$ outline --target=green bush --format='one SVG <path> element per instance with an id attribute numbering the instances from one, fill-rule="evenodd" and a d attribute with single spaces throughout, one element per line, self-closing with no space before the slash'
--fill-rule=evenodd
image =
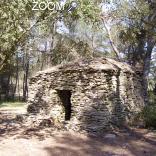
<path id="1" fill-rule="evenodd" d="M 152 127 L 156 128 L 156 103 L 153 103 L 145 107 L 142 113 L 142 117 L 146 127 Z"/>
<path id="2" fill-rule="evenodd" d="M 154 92 L 153 91 L 149 91 L 148 93 L 149 99 L 149 103 L 153 105 L 155 104 L 156 106 L 156 96 Z"/>
<path id="3" fill-rule="evenodd" d="M 153 91 L 149 91 L 148 93 L 149 99 L 149 105 L 147 105 L 144 109 L 141 114 L 141 118 L 143 121 L 145 126 L 147 127 L 151 127 L 156 128 L 156 96 Z"/>

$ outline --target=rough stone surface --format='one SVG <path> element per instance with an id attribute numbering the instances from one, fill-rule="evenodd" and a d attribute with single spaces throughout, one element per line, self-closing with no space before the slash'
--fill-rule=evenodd
<path id="1" fill-rule="evenodd" d="M 109 139 L 116 139 L 116 135 L 114 134 L 106 134 L 104 138 Z"/>
<path id="2" fill-rule="evenodd" d="M 144 106 L 143 88 L 142 87 L 141 75 L 137 74 L 131 67 L 126 64 L 111 59 L 101 58 L 96 59 L 80 60 L 63 65 L 56 66 L 52 68 L 37 73 L 37 75 L 31 78 L 30 83 L 29 91 L 28 108 L 28 112 L 36 116 L 36 119 L 39 115 L 43 119 L 51 119 L 54 126 L 59 126 L 67 129 L 67 130 L 91 132 L 102 132 L 105 130 L 110 129 L 113 125 L 119 126 L 131 121 L 136 114 L 141 111 Z M 69 121 L 65 121 L 65 108 L 60 96 L 58 92 L 63 90 L 71 92 L 71 117 Z"/>

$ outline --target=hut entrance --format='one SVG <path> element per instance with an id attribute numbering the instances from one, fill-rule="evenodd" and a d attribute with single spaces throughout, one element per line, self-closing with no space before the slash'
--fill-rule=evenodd
<path id="1" fill-rule="evenodd" d="M 65 120 L 68 121 L 70 120 L 71 116 L 71 91 L 69 90 L 57 90 L 58 95 L 60 98 L 65 110 Z"/>

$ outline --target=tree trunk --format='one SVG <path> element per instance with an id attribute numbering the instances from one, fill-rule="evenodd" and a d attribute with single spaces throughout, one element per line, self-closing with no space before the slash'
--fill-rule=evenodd
<path id="1" fill-rule="evenodd" d="M 26 101 L 28 96 L 28 83 L 29 69 L 29 52 L 28 54 L 27 49 L 25 49 L 25 56 L 23 61 L 24 65 L 24 71 L 23 86 L 23 101 Z"/>
<path id="2" fill-rule="evenodd" d="M 144 91 L 145 97 L 145 102 L 148 103 L 148 91 L 147 93 L 148 89 L 148 78 L 150 71 L 151 59 L 152 55 L 152 51 L 154 47 L 155 44 L 156 43 L 149 40 L 147 44 L 147 50 L 144 57 L 144 61 L 143 72 L 143 84 L 145 92 Z"/>
<path id="3" fill-rule="evenodd" d="M 23 84 L 23 101 L 27 101 L 26 100 L 28 96 L 28 81 L 29 67 L 29 60 L 26 64 L 25 69 L 24 79 Z"/>
<path id="4" fill-rule="evenodd" d="M 16 80 L 14 89 L 13 94 L 13 101 L 15 98 L 15 96 L 17 88 L 19 76 L 19 67 L 18 56 L 16 56 Z"/>
<path id="5" fill-rule="evenodd" d="M 149 37 L 147 41 L 143 38 L 145 38 L 144 34 L 140 36 L 139 35 L 138 42 L 138 46 L 136 47 L 136 51 L 132 53 L 133 57 L 132 55 L 132 66 L 133 66 L 141 73 L 142 77 L 143 95 L 144 93 L 143 97 L 144 95 L 145 104 L 148 104 L 148 78 L 150 70 L 150 65 L 151 61 L 152 51 L 154 47 L 155 43 L 155 41 L 150 38 Z M 146 49 L 144 48 L 147 47 Z"/>

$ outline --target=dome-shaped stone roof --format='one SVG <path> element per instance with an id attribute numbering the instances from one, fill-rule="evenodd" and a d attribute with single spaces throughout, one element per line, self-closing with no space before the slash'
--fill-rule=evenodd
<path id="1" fill-rule="evenodd" d="M 63 64 L 55 66 L 45 70 L 38 72 L 36 76 L 42 74 L 46 73 L 50 73 L 60 71 L 83 71 L 87 70 L 94 71 L 111 71 L 116 72 L 120 70 L 122 70 L 122 72 L 125 72 L 134 73 L 134 71 L 131 67 L 131 66 L 125 63 L 120 62 L 109 58 L 96 58 L 92 59 L 79 59 L 75 61 L 67 63 L 68 64 Z"/>

